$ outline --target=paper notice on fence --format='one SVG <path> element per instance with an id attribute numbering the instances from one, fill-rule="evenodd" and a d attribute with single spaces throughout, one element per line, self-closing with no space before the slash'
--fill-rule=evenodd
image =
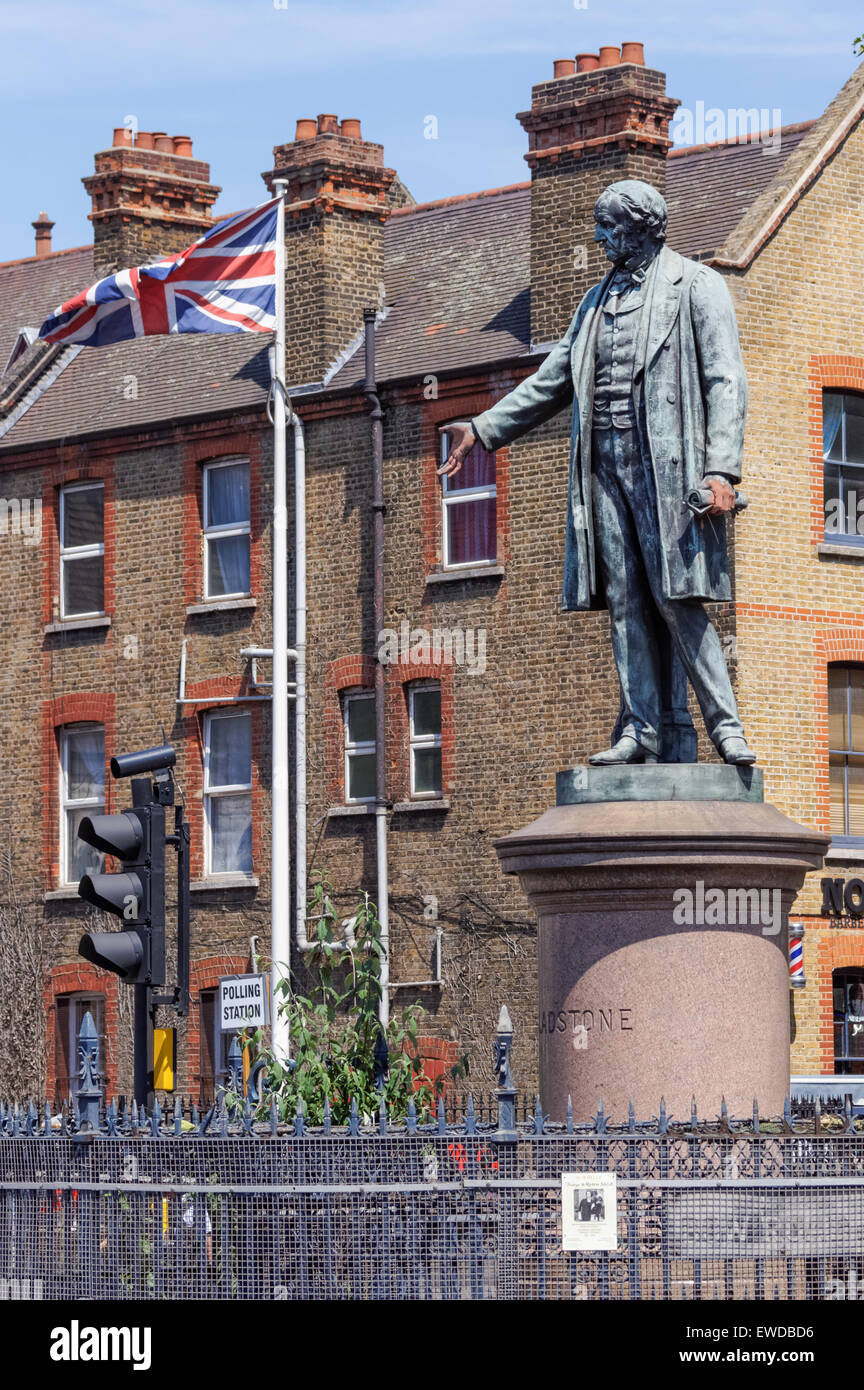
<path id="1" fill-rule="evenodd" d="M 573 1251 L 615 1250 L 617 1246 L 617 1186 L 615 1172 L 562 1173 L 562 1249 Z"/>

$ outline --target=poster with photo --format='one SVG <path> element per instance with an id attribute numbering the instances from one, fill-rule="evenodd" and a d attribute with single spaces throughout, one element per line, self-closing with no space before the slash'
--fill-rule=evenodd
<path id="1" fill-rule="evenodd" d="M 562 1173 L 562 1248 L 566 1250 L 615 1250 L 618 1244 L 617 1229 L 617 1181 L 615 1172 Z"/>

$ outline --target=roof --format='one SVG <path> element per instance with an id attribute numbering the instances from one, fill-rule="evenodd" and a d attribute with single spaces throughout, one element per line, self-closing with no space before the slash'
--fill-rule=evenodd
<path id="1" fill-rule="evenodd" d="M 666 199 L 669 210 L 668 243 L 685 256 L 704 259 L 719 250 L 749 208 L 775 179 L 784 164 L 816 122 L 808 121 L 749 138 L 746 142 L 729 141 L 671 150 L 667 160 Z"/>
<path id="2" fill-rule="evenodd" d="M 379 382 L 490 367 L 530 351 L 530 182 L 395 210 L 384 225 L 385 280 L 388 309 L 376 328 L 376 363 Z M 30 381 L 45 345 L 32 347 L 16 361 L 13 380 L 26 383 L 29 403 L 15 422 L 0 420 L 0 451 L 95 434 L 143 428 L 177 419 L 262 408 L 268 388 L 267 339 L 245 334 L 153 338 L 67 354 L 51 367 L 52 382 L 44 391 Z M 812 142 L 814 124 L 823 127 L 828 111 L 821 120 L 782 128 L 771 142 L 719 143 L 672 151 L 667 164 L 668 242 L 681 253 L 705 260 L 731 240 L 750 208 L 769 199 L 800 144 Z M 23 326 L 37 326 L 56 305 L 93 281 L 92 248 L 79 248 L 36 259 L 0 264 L 0 370 Z M 356 389 L 362 379 L 362 351 L 355 350 L 324 379 L 328 389 Z"/>

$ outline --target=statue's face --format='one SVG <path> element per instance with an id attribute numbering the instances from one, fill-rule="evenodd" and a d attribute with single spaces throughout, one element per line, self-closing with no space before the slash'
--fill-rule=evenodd
<path id="1" fill-rule="evenodd" d="M 642 251 L 645 243 L 645 233 L 631 218 L 628 212 L 613 193 L 600 200 L 595 210 L 595 241 L 604 245 L 606 257 L 615 265 L 622 265 Z"/>

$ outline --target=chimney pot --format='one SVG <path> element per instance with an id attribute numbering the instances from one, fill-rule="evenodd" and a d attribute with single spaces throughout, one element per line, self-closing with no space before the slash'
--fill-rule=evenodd
<path id="1" fill-rule="evenodd" d="M 173 153 L 174 147 L 172 138 L 165 132 L 154 132 L 153 135 L 155 149 L 162 152 Z"/>
<path id="2" fill-rule="evenodd" d="M 112 147 L 131 147 L 133 142 L 131 129 L 127 126 L 114 128 L 112 143 Z"/>
<path id="3" fill-rule="evenodd" d="M 602 68 L 616 66 L 620 63 L 620 49 L 616 46 L 601 46 L 599 50 L 599 67 Z"/>
<path id="4" fill-rule="evenodd" d="M 342 120 L 340 129 L 343 137 L 355 139 L 362 139 L 360 120 L 355 118 L 346 118 Z"/>
<path id="5" fill-rule="evenodd" d="M 644 49 L 644 45 L 640 42 L 623 42 L 621 48 L 621 63 L 631 63 L 642 66 L 645 66 Z"/>
<path id="6" fill-rule="evenodd" d="M 139 130 L 135 137 L 135 148 L 148 150 L 154 148 L 154 137 L 153 133 Z"/>
<path id="7" fill-rule="evenodd" d="M 315 120 L 311 118 L 302 118 L 297 120 L 296 127 L 295 140 L 299 141 L 313 138 L 317 131 L 317 125 Z"/>
<path id="8" fill-rule="evenodd" d="M 599 66 L 599 58 L 597 54 L 587 53 L 583 53 L 576 56 L 576 65 L 578 73 L 586 72 L 596 70 Z"/>
<path id="9" fill-rule="evenodd" d="M 317 116 L 317 131 L 319 134 L 324 133 L 339 133 L 339 125 L 338 118 L 335 114 L 325 113 Z"/>
<path id="10" fill-rule="evenodd" d="M 554 61 L 553 75 L 555 79 L 566 77 L 573 75 L 575 71 L 575 59 L 563 59 Z"/>
<path id="11" fill-rule="evenodd" d="M 35 231 L 36 257 L 41 259 L 51 254 L 51 232 L 55 224 L 43 210 L 32 224 Z"/>
<path id="12" fill-rule="evenodd" d="M 192 142 L 191 137 L 183 135 L 175 135 L 173 138 L 173 150 L 176 155 L 187 157 L 192 157 Z"/>

